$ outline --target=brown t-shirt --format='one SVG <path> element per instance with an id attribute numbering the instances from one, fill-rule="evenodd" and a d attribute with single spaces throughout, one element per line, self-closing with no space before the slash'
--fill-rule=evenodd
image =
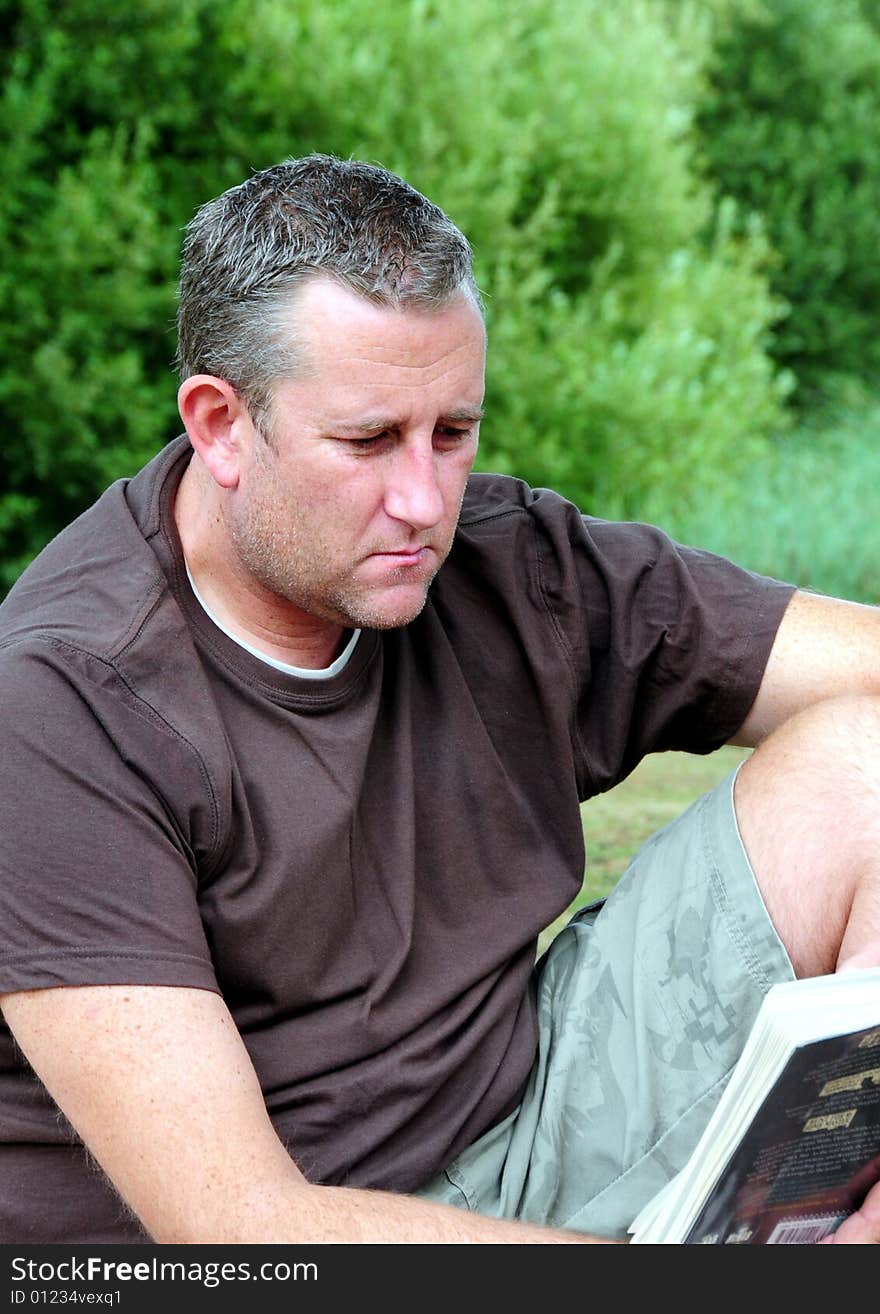
<path id="1" fill-rule="evenodd" d="M 673 748 L 706 753 L 732 736 L 750 708 L 790 589 L 699 551 L 680 548 L 652 527 L 587 519 L 559 496 L 502 476 L 472 476 L 454 547 L 418 620 L 399 630 L 363 633 L 343 671 L 317 682 L 275 671 L 218 631 L 191 594 L 169 510 L 190 446 L 178 438 L 131 481 L 120 481 L 42 553 L 0 607 L 0 993 L 68 984 L 150 983 L 220 990 L 253 1058 L 272 1121 L 306 1175 L 315 1181 L 411 1190 L 516 1105 L 534 1055 L 535 1025 L 531 975 L 536 937 L 579 890 L 585 866 L 579 803 L 624 777 L 647 752 Z M 144 1237 L 94 1170 L 0 1025 L 0 1242 L 125 1241 Z"/>

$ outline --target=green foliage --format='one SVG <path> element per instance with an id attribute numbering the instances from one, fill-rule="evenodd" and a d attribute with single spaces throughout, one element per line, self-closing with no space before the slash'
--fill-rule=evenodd
<path id="1" fill-rule="evenodd" d="M 876 332 L 877 305 L 880 298 L 880 152 L 876 135 L 880 111 L 880 7 L 872 0 L 762 0 L 760 8 L 729 23 L 719 45 L 699 118 L 708 168 L 722 190 L 739 201 L 742 213 L 759 212 L 778 256 L 771 273 L 773 289 L 791 308 L 773 338 L 772 355 L 798 378 L 800 404 L 836 394 L 840 376 L 853 376 L 874 387 L 880 378 L 880 337 Z"/>
<path id="2" fill-rule="evenodd" d="M 647 514 L 674 495 L 689 506 L 732 480 L 781 422 L 789 378 L 771 362 L 766 345 L 781 308 L 767 286 L 768 249 L 758 224 L 741 221 L 700 176 L 694 123 L 713 31 L 743 0 L 669 6 L 658 0 L 483 0 L 399 0 L 383 7 L 367 0 L 154 0 L 123 7 L 111 0 L 7 0 L 0 121 L 7 144 L 6 187 L 0 199 L 0 280 L 10 321 L 0 367 L 0 418 L 14 442 L 0 499 L 0 554 L 8 584 L 33 551 L 115 477 L 130 473 L 175 432 L 173 312 L 180 231 L 200 202 L 283 157 L 317 149 L 375 160 L 401 173 L 445 207 L 472 239 L 492 343 L 482 464 L 555 486 L 602 514 Z"/>
<path id="3" fill-rule="evenodd" d="M 52 6 L 35 3 L 19 6 L 10 49 L 6 51 L 0 122 L 6 146 L 6 187 L 0 197 L 0 291 L 7 314 L 0 371 L 0 422 L 9 436 L 4 464 L 7 489 L 0 497 L 0 556 L 7 585 L 40 545 L 91 500 L 109 480 L 130 471 L 168 436 L 174 397 L 168 385 L 168 365 L 173 356 L 173 267 L 178 237 L 156 205 L 157 182 L 150 155 L 154 143 L 150 121 L 126 114 L 111 88 L 103 105 L 96 93 L 108 68 L 123 63 L 123 49 L 88 28 L 91 5 L 65 6 L 66 27 L 54 25 Z"/>

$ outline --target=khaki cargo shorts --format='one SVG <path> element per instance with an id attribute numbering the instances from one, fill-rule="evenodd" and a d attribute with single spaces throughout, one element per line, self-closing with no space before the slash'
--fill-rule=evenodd
<path id="1" fill-rule="evenodd" d="M 790 960 L 769 919 L 740 838 L 733 807 L 733 773 L 643 846 L 607 900 L 575 915 L 537 966 L 539 1049 L 522 1103 L 510 1116 L 480 1138 L 417 1194 L 495 1217 L 519 1219 L 621 1238 L 644 1203 L 682 1167 L 716 1104 L 768 987 L 793 976 Z"/>

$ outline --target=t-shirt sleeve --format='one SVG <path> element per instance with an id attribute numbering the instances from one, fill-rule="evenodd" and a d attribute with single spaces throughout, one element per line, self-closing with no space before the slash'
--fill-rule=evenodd
<path id="1" fill-rule="evenodd" d="M 536 507 L 539 522 L 538 555 L 543 591 L 562 644 L 567 649 L 576 685 L 576 727 L 583 766 L 585 795 L 608 789 L 628 774 L 646 754 L 669 749 L 708 754 L 729 740 L 741 726 L 756 697 L 774 638 L 795 586 L 744 569 L 715 554 L 679 545 L 655 526 L 608 521 L 583 516 L 567 503 L 540 498 Z"/>
<path id="2" fill-rule="evenodd" d="M 91 659 L 72 664 L 55 644 L 46 643 L 6 649 L 0 656 L 3 713 L 0 734 L 0 993 L 64 985 L 101 984 L 158 984 L 218 989 L 198 908 L 196 871 L 185 813 L 173 813 L 162 793 L 160 781 L 199 771 L 186 762 L 192 751 L 130 697 L 112 670 Z"/>

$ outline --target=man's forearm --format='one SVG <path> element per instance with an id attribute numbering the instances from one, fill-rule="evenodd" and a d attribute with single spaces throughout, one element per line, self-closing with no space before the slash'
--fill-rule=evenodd
<path id="1" fill-rule="evenodd" d="M 610 1240 L 582 1233 L 492 1218 L 413 1196 L 371 1190 L 311 1185 L 296 1180 L 287 1186 L 243 1192 L 231 1211 L 222 1210 L 213 1218 L 195 1218 L 184 1227 L 185 1235 L 155 1235 L 159 1243 L 410 1244 L 561 1244 L 614 1243 Z"/>
<path id="2" fill-rule="evenodd" d="M 3 996 L 2 1011 L 32 1067 L 145 1230 L 159 1243 L 582 1244 L 592 1240 L 582 1234 L 496 1220 L 438 1203 L 389 1192 L 309 1184 L 272 1126 L 249 1055 L 222 998 L 212 992 L 172 987 L 109 987 L 50 988 Z"/>

